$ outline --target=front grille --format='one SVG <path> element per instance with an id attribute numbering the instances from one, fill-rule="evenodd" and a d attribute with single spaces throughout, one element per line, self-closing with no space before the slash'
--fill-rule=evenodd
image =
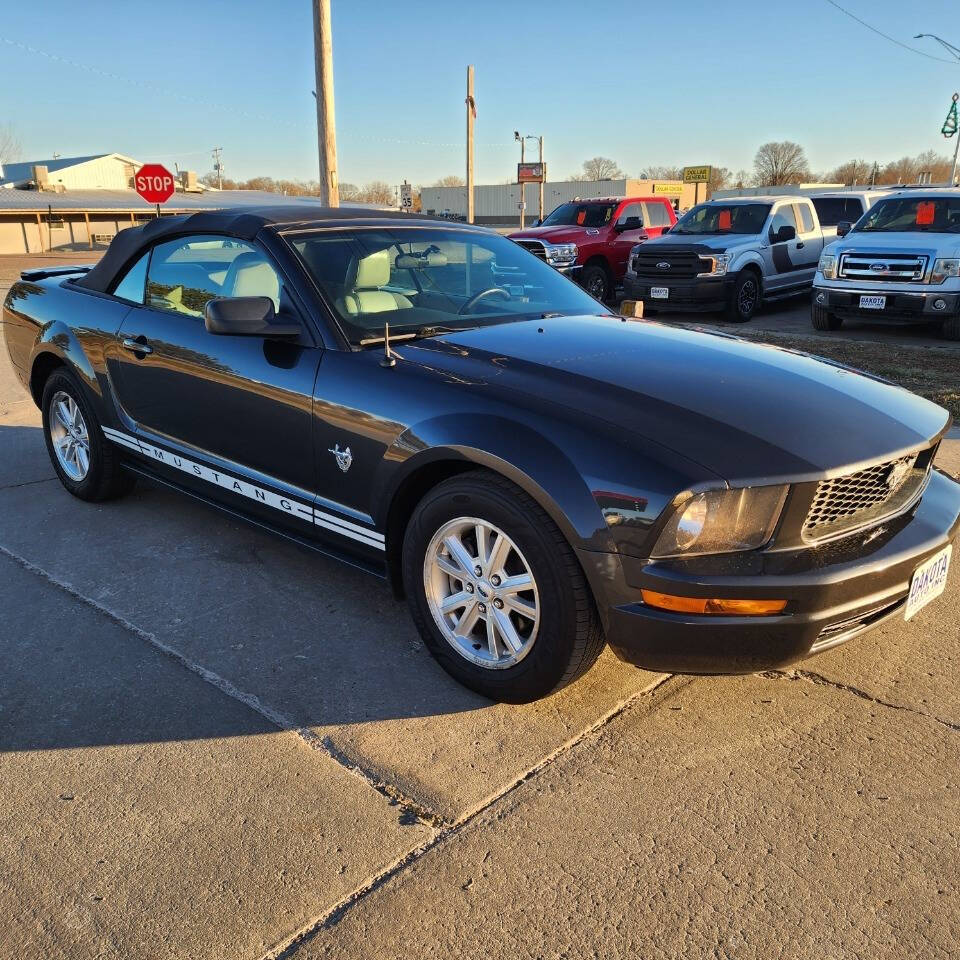
<path id="1" fill-rule="evenodd" d="M 698 254 L 690 252 L 666 252 L 662 253 L 642 251 L 634 256 L 631 266 L 638 277 L 651 281 L 661 281 L 666 284 L 672 281 L 693 279 L 700 273 L 708 271 L 710 267 Z"/>
<path id="2" fill-rule="evenodd" d="M 540 241 L 536 240 L 518 239 L 517 243 L 542 260 L 546 261 L 546 252 L 544 244 Z"/>
<path id="3" fill-rule="evenodd" d="M 841 255 L 838 274 L 839 278 L 879 282 L 922 282 L 926 272 L 928 258 L 924 255 L 889 253 L 846 253 Z"/>
<path id="4" fill-rule="evenodd" d="M 906 596 L 886 603 L 850 618 L 827 625 L 821 631 L 810 650 L 811 655 L 840 644 L 872 626 L 878 622 L 892 615 L 906 603 Z"/>
<path id="5" fill-rule="evenodd" d="M 928 473 L 932 457 L 929 450 L 919 455 L 914 454 L 879 464 L 854 473 L 822 481 L 818 484 L 802 529 L 802 537 L 809 542 L 831 538 L 880 521 L 906 507 L 921 489 Z"/>

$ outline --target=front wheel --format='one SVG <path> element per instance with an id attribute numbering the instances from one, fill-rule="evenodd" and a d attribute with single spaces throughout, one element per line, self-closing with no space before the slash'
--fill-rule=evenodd
<path id="1" fill-rule="evenodd" d="M 941 335 L 946 339 L 954 341 L 960 340 L 960 317 L 951 317 L 943 322 L 941 329 Z"/>
<path id="2" fill-rule="evenodd" d="M 583 268 L 580 278 L 581 286 L 594 298 L 605 303 L 612 293 L 613 286 L 610 276 L 605 268 L 597 264 L 590 264 Z"/>
<path id="3" fill-rule="evenodd" d="M 735 322 L 747 322 L 751 320 L 760 302 L 761 294 L 761 286 L 759 276 L 752 270 L 743 270 L 738 274 L 732 290 L 727 312 L 728 318 Z"/>
<path id="4" fill-rule="evenodd" d="M 481 470 L 452 478 L 430 491 L 416 507 L 406 530 L 402 559 L 404 584 L 412 616 L 428 649 L 448 673 L 469 688 L 496 701 L 519 703 L 534 701 L 569 683 L 587 671 L 603 649 L 604 637 L 588 586 L 573 551 L 555 524 L 533 499 L 502 477 Z"/>
<path id="5" fill-rule="evenodd" d="M 834 331 L 840 329 L 844 320 L 820 306 L 813 304 L 811 308 L 811 321 L 814 328 L 819 331 Z"/>

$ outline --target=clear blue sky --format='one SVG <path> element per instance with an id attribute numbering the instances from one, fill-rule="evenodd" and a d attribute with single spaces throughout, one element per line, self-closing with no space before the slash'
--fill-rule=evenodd
<path id="1" fill-rule="evenodd" d="M 683 3 L 544 0 L 538 3 L 332 0 L 340 180 L 428 183 L 447 173 L 463 174 L 465 64 L 476 64 L 478 182 L 501 182 L 513 174 L 518 155 L 512 130 L 545 135 L 551 178 L 566 177 L 591 155 L 609 155 L 633 176 L 648 164 L 716 163 L 733 169 L 750 168 L 758 144 L 774 138 L 801 142 L 815 171 L 854 157 L 885 160 L 947 146 L 939 133 L 953 90 L 960 89 L 960 65 L 935 62 L 899 48 L 855 23 L 824 0 L 789 3 L 779 0 L 687 0 Z M 222 145 L 227 175 L 314 178 L 316 162 L 311 0 L 182 0 L 107 2 L 100 0 L 38 0 L 6 4 L 0 22 L 0 124 L 15 128 L 26 159 L 114 151 L 206 172 L 211 168 L 209 148 Z M 886 32 L 935 56 L 948 56 L 934 42 L 910 39 L 918 32 L 937 32 L 960 46 L 956 0 L 840 0 L 846 8 Z M 48 57 L 14 44 L 32 45 Z"/>

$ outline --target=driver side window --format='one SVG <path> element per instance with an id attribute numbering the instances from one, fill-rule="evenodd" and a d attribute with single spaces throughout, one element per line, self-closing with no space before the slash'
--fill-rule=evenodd
<path id="1" fill-rule="evenodd" d="M 207 301 L 221 297 L 266 296 L 273 300 L 275 309 L 279 310 L 282 281 L 264 253 L 249 243 L 224 237 L 194 235 L 154 246 L 147 273 L 145 304 L 153 308 L 202 318 Z"/>
<path id="2" fill-rule="evenodd" d="M 617 222 L 623 224 L 631 217 L 636 217 L 640 219 L 641 225 L 644 225 L 644 211 L 642 203 L 637 202 L 627 204 L 623 209 L 619 217 Z"/>
<path id="3" fill-rule="evenodd" d="M 792 205 L 788 204 L 780 207 L 773 216 L 771 223 L 770 232 L 771 238 L 775 238 L 781 228 L 785 226 L 792 227 L 797 233 L 797 224 Z"/>

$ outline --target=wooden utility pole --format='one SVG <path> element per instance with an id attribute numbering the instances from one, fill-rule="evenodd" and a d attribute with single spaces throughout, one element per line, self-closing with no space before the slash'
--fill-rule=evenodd
<path id="1" fill-rule="evenodd" d="M 476 108 L 474 96 L 474 66 L 470 64 L 467 68 L 466 127 L 467 150 L 466 167 L 466 186 L 467 196 L 466 219 L 468 223 L 474 223 L 474 124 L 476 113 Z"/>
<path id="2" fill-rule="evenodd" d="M 320 199 L 326 206 L 339 207 L 339 194 L 335 124 L 332 36 L 330 0 L 313 0 L 317 119 L 319 155 L 319 177 Z"/>
<path id="3" fill-rule="evenodd" d="M 539 220 L 542 221 L 544 217 L 544 188 L 543 165 L 544 160 L 543 137 L 542 134 L 539 138 L 539 160 L 541 167 L 541 177 L 539 185 Z"/>

